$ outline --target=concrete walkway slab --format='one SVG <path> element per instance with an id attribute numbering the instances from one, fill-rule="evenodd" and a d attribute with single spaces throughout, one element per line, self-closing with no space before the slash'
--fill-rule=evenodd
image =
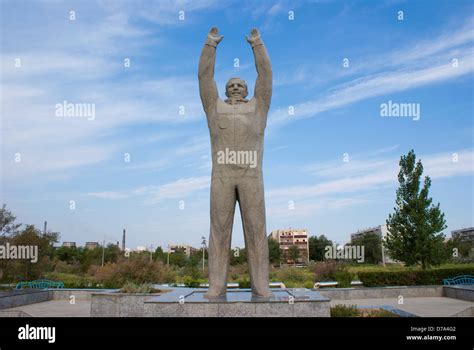
<path id="1" fill-rule="evenodd" d="M 360 299 L 344 300 L 331 300 L 330 305 L 334 306 L 338 304 L 353 305 L 357 305 L 358 307 L 381 306 L 387 305 L 421 317 L 450 317 L 469 308 L 474 306 L 474 303 L 472 302 L 444 297 L 419 297 L 411 298 L 405 297 L 403 300 L 403 304 L 399 304 L 397 298 Z"/>
<path id="2" fill-rule="evenodd" d="M 78 299 L 74 304 L 70 304 L 69 300 L 52 300 L 29 305 L 25 305 L 3 310 L 1 311 L 22 311 L 34 317 L 90 317 L 91 301 Z"/>

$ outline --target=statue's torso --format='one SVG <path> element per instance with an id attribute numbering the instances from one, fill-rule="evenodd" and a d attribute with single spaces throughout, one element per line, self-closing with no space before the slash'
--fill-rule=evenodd
<path id="1" fill-rule="evenodd" d="M 208 124 L 211 137 L 213 171 L 212 177 L 261 176 L 262 170 L 262 164 L 264 133 L 266 122 L 266 116 L 261 112 L 256 99 L 252 99 L 246 103 L 230 104 L 218 99 L 214 108 L 207 113 Z"/>

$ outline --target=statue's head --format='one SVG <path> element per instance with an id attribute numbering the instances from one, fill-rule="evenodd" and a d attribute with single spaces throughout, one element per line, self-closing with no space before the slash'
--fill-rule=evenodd
<path id="1" fill-rule="evenodd" d="M 248 94 L 248 92 L 247 85 L 245 81 L 239 78 L 232 78 L 230 79 L 229 79 L 226 85 L 226 93 L 225 93 L 228 98 L 245 99 L 245 98 Z"/>

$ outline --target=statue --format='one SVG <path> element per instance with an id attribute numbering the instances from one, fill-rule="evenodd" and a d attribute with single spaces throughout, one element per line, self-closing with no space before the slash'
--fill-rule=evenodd
<path id="1" fill-rule="evenodd" d="M 230 78 L 226 85 L 226 93 L 227 99 L 223 101 L 219 98 L 214 76 L 216 49 L 223 37 L 218 34 L 218 29 L 213 27 L 209 33 L 201 54 L 198 74 L 201 100 L 206 114 L 211 139 L 212 159 L 212 170 L 210 206 L 209 273 L 209 289 L 206 297 L 218 297 L 225 296 L 229 261 L 231 250 L 231 237 L 236 201 L 238 201 L 241 213 L 252 292 L 256 297 L 268 297 L 272 295 L 269 288 L 269 261 L 266 225 L 262 163 L 264 134 L 272 91 L 272 72 L 269 58 L 265 47 L 257 29 L 252 29 L 250 37 L 246 37 L 253 50 L 258 77 L 256 81 L 254 97 L 250 100 L 246 99 L 248 94 L 246 82 L 239 78 Z"/>

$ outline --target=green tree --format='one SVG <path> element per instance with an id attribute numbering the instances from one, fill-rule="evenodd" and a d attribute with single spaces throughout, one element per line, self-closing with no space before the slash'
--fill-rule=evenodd
<path id="1" fill-rule="evenodd" d="M 446 256 L 443 245 L 444 237 L 442 231 L 446 228 L 444 216 L 440 209 L 439 202 L 436 206 L 432 205 L 432 200 L 429 196 L 431 181 L 429 177 L 425 176 L 422 188 L 420 182 L 423 171 L 421 160 L 416 161 L 415 153 L 412 149 L 406 156 L 402 156 L 399 163 L 400 169 L 398 176 L 399 186 L 396 193 L 396 206 L 386 222 L 388 231 L 385 245 L 391 257 L 397 260 L 405 262 L 407 266 L 418 264 L 424 269 L 432 265 L 439 265 Z"/>
<path id="2" fill-rule="evenodd" d="M 275 264 L 279 264 L 281 260 L 281 253 L 278 241 L 272 238 L 269 238 L 268 241 L 269 255 L 269 259 L 271 263 Z"/>
<path id="3" fill-rule="evenodd" d="M 33 225 L 27 225 L 25 229 L 10 236 L 9 243 L 17 247 L 22 246 L 30 246 L 37 247 L 37 261 L 34 261 L 26 259 L 14 259 L 7 261 L 7 266 L 5 270 L 5 279 L 11 281 L 22 281 L 35 279 L 41 277 L 44 272 L 51 270 L 54 253 L 55 248 L 54 248 L 53 244 L 58 242 L 59 238 L 59 233 L 55 232 L 48 232 L 44 234 Z"/>
<path id="4" fill-rule="evenodd" d="M 187 257 L 183 250 L 178 250 L 174 252 L 171 252 L 169 258 L 170 265 L 174 265 L 179 267 L 183 267 L 186 265 L 187 261 Z"/>
<path id="5" fill-rule="evenodd" d="M 230 255 L 230 265 L 233 265 L 231 266 L 246 264 L 247 260 L 247 257 L 246 248 L 240 248 L 236 247 L 231 250 Z"/>
<path id="6" fill-rule="evenodd" d="M 1 209 L 0 210 L 0 234 L 1 236 L 10 235 L 17 233 L 19 228 L 22 225 L 20 224 L 15 223 L 16 218 L 12 213 L 12 212 L 6 209 L 6 204 L 3 204 Z"/>
<path id="7" fill-rule="evenodd" d="M 308 241 L 309 247 L 309 259 L 315 261 L 321 261 L 325 260 L 324 258 L 325 252 L 325 248 L 328 246 L 332 246 L 333 244 L 334 243 L 323 235 L 318 236 L 311 236 Z"/>
<path id="8" fill-rule="evenodd" d="M 295 266 L 297 262 L 297 261 L 300 257 L 300 252 L 297 246 L 295 245 L 291 245 L 288 250 L 288 255 L 289 259 L 293 261 L 294 263 Z"/>
<path id="9" fill-rule="evenodd" d="M 155 261 L 161 261 L 161 262 L 166 264 L 167 262 L 167 253 L 164 252 L 161 246 L 158 246 L 155 251 L 153 255 Z"/>
<path id="10" fill-rule="evenodd" d="M 356 238 L 351 241 L 351 245 L 358 245 L 364 247 L 364 262 L 373 264 L 377 264 L 382 262 L 382 239 L 378 234 L 374 233 L 367 233 L 360 237 Z"/>

